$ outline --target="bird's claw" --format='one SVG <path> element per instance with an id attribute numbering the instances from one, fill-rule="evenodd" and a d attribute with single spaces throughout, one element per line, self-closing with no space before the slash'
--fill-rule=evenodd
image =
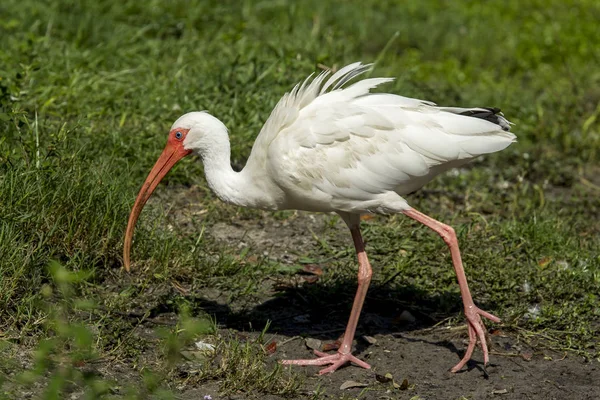
<path id="1" fill-rule="evenodd" d="M 465 315 L 467 319 L 467 323 L 469 336 L 469 343 L 464 356 L 458 364 L 451 369 L 451 372 L 457 372 L 470 360 L 476 345 L 478 338 L 481 345 L 484 358 L 484 365 L 487 365 L 489 361 L 489 357 L 487 343 L 485 335 L 485 326 L 482 320 L 482 316 L 492 321 L 497 323 L 501 321 L 500 318 L 480 309 L 474 305 L 470 305 L 465 308 Z"/>
<path id="2" fill-rule="evenodd" d="M 335 354 L 329 354 L 314 350 L 315 355 L 319 357 L 315 359 L 297 360 L 285 360 L 279 361 L 285 365 L 318 365 L 318 366 L 330 364 L 330 366 L 319 371 L 320 375 L 333 372 L 346 363 L 351 362 L 363 368 L 368 369 L 372 368 L 369 364 L 357 358 L 350 353 L 346 354 L 338 352 Z"/>

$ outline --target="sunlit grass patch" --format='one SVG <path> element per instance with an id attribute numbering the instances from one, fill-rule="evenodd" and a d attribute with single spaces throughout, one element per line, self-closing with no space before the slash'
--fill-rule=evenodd
<path id="1" fill-rule="evenodd" d="M 212 381 L 218 381 L 222 395 L 227 395 L 241 392 L 253 394 L 273 394 L 288 396 L 297 394 L 301 383 L 300 376 L 289 368 L 285 369 L 277 363 L 267 366 L 266 360 L 270 355 L 266 348 L 265 335 L 268 325 L 259 336 L 254 338 L 249 336 L 244 337 L 235 333 L 216 336 L 214 340 L 216 344 L 214 352 L 207 356 L 195 358 L 193 352 L 188 363 L 177 370 L 179 379 L 183 379 L 189 387 Z"/>

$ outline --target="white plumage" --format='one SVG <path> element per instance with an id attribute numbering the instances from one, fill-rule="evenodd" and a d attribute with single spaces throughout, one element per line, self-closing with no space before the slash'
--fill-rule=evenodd
<path id="1" fill-rule="evenodd" d="M 359 288 L 342 347 L 337 356 L 320 353 L 321 358 L 313 360 L 289 361 L 298 364 L 333 364 L 321 372 L 331 372 L 349 360 L 366 368 L 368 365 L 351 355 L 352 339 L 371 274 L 359 229 L 361 213 L 402 213 L 425 224 L 442 236 L 450 248 L 462 295 L 469 328 L 470 343 L 465 356 L 453 370 L 460 369 L 471 356 L 476 340 L 480 339 L 487 363 L 487 349 L 480 315 L 498 322 L 496 317 L 477 308 L 472 301 L 465 278 L 456 237 L 452 228 L 438 222 L 411 208 L 403 197 L 420 188 L 440 173 L 463 164 L 477 156 L 502 150 L 515 141 L 515 135 L 509 132 L 510 124 L 497 109 L 438 107 L 432 102 L 383 93 L 370 93 L 371 89 L 393 80 L 389 78 L 363 79 L 349 85 L 351 80 L 369 70 L 370 66 L 356 63 L 344 67 L 331 76 L 325 72 L 296 86 L 279 101 L 257 137 L 246 165 L 242 172 L 234 172 L 230 165 L 230 147 L 227 129 L 219 120 L 205 112 L 192 112 L 181 117 L 172 125 L 167 146 L 141 190 L 129 220 L 125 245 L 125 266 L 129 269 L 129 248 L 136 220 L 145 202 L 161 179 L 180 158 L 193 152 L 203 159 L 208 186 L 224 201 L 237 205 L 271 210 L 294 209 L 339 213 L 350 228 L 359 257 Z"/>
<path id="2" fill-rule="evenodd" d="M 355 62 L 341 69 L 324 82 L 329 73 L 325 71 L 313 79 L 309 78 L 282 97 L 257 137 L 246 166 L 240 175 L 241 180 L 223 176 L 223 169 L 211 180 L 212 167 L 205 165 L 217 155 L 223 160 L 229 157 L 227 130 L 222 123 L 206 113 L 188 113 L 174 123 L 172 129 L 187 128 L 191 129 L 184 143 L 185 147 L 196 151 L 203 157 L 210 186 L 224 201 L 244 206 L 267 209 L 298 209 L 312 211 L 340 211 L 352 213 L 396 213 L 409 208 L 402 196 L 414 192 L 440 173 L 463 164 L 477 156 L 502 150 L 515 140 L 515 135 L 507 131 L 509 123 L 501 114 L 495 115 L 487 109 L 478 108 L 472 109 L 438 107 L 433 103 L 392 94 L 370 93 L 370 89 L 394 79 L 388 78 L 364 79 L 344 88 L 348 81 L 367 71 L 370 66 Z M 460 114 L 477 111 L 494 115 L 499 123 Z M 223 179 L 230 179 L 236 184 L 223 188 Z M 206 144 L 216 154 L 206 156 Z M 247 196 L 240 198 L 236 192 L 244 192 Z M 213 126 L 210 132 L 203 128 Z"/>

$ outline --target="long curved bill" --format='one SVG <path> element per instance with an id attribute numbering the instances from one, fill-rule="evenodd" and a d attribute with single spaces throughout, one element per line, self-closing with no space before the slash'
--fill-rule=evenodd
<path id="1" fill-rule="evenodd" d="M 126 270 L 130 272 L 130 250 L 135 226 L 139 216 L 144 206 L 159 183 L 174 165 L 185 156 L 191 153 L 191 151 L 185 150 L 181 147 L 173 145 L 169 141 L 165 148 L 146 179 L 137 197 L 134 205 L 131 211 L 129 218 L 125 236 L 124 249 L 124 265 Z"/>

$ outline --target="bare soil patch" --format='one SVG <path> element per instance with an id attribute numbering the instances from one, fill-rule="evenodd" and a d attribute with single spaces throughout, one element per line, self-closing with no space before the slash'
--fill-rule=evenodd
<path id="1" fill-rule="evenodd" d="M 517 331 L 494 330 L 490 336 L 491 363 L 484 369 L 480 351 L 462 372 L 453 374 L 448 371 L 459 359 L 466 347 L 466 326 L 434 326 L 436 322 L 426 315 L 420 315 L 417 308 L 407 310 L 404 299 L 393 299 L 394 293 L 386 293 L 375 284 L 370 290 L 358 328 L 355 354 L 372 365 L 371 371 L 350 365 L 326 376 L 316 375 L 320 367 L 292 367 L 306 376 L 301 397 L 313 395 L 317 389 L 325 393 L 326 398 L 395 399 L 421 398 L 426 399 L 484 399 L 493 398 L 516 399 L 600 399 L 600 367 L 597 361 L 587 361 L 577 355 L 552 351 L 539 344 L 525 343 Z M 213 290 L 204 306 L 224 328 L 257 336 L 257 331 L 249 330 L 250 325 L 259 331 L 267 321 L 271 322 L 268 339 L 281 344 L 270 358 L 272 363 L 285 358 L 314 358 L 304 339 L 313 338 L 325 343 L 334 342 L 343 332 L 356 283 L 343 281 L 338 284 L 347 286 L 347 296 L 331 297 L 325 290 L 306 290 L 302 287 L 290 288 L 271 297 L 265 296 L 253 308 L 233 311 L 228 304 L 221 303 Z M 267 214 L 261 220 L 241 220 L 234 223 L 220 222 L 210 227 L 209 234 L 228 247 L 250 246 L 257 252 L 283 263 L 295 263 L 300 255 L 318 251 L 317 237 L 325 233 L 331 241 L 332 228 L 338 228 L 339 234 L 333 233 L 334 242 L 347 240 L 344 223 L 330 224 L 330 216 L 300 212 L 283 221 L 275 220 Z M 181 398 L 197 398 L 212 393 L 212 398 L 219 398 L 213 383 L 205 387 L 186 389 Z M 340 390 L 343 382 L 354 381 L 367 386 Z M 246 393 L 229 398 L 277 398 Z M 414 321 L 407 321 L 398 317 L 405 311 L 414 314 Z M 391 374 L 398 387 L 391 382 L 380 382 L 385 374 Z M 375 339 L 375 344 L 368 343 L 364 338 L 365 334 Z"/>

